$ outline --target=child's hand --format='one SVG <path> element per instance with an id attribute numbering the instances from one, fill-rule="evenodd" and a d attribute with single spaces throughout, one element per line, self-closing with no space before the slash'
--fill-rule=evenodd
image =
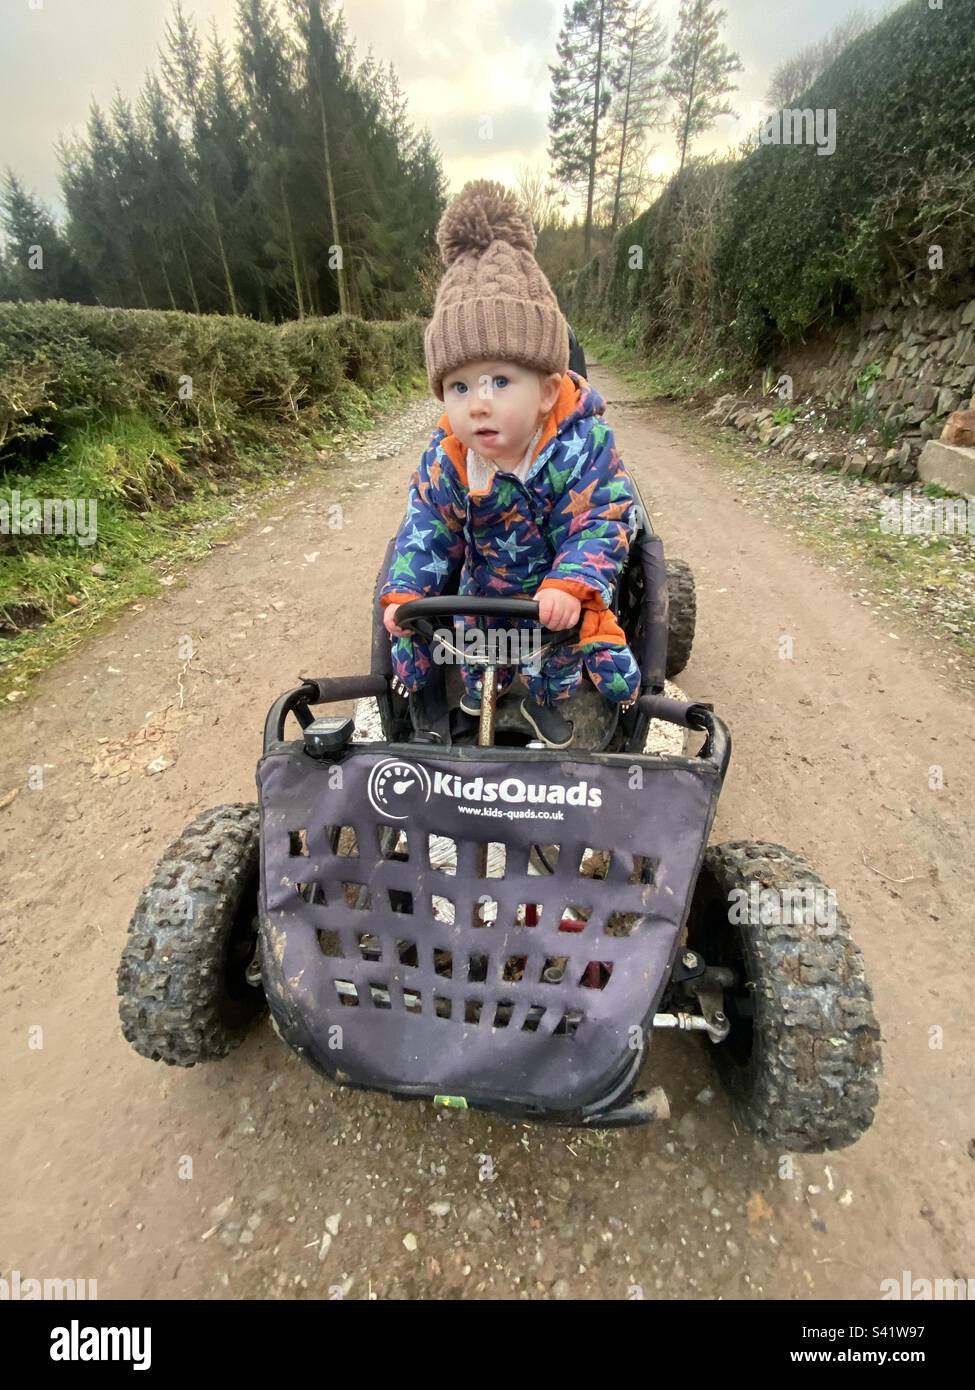
<path id="1" fill-rule="evenodd" d="M 390 634 L 401 637 L 412 636 L 411 632 L 399 626 L 395 621 L 395 615 L 398 609 L 401 605 L 398 602 L 385 607 L 383 613 L 383 622 L 386 629 Z"/>
<path id="2" fill-rule="evenodd" d="M 565 591 L 553 588 L 541 588 L 534 596 L 539 606 L 539 620 L 542 625 L 553 630 L 571 628 L 577 623 L 581 610 L 581 603 L 577 598 Z"/>

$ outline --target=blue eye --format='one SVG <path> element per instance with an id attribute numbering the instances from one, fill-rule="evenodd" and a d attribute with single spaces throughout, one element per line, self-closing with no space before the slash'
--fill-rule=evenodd
<path id="1" fill-rule="evenodd" d="M 451 389 L 462 394 L 467 392 L 467 387 L 465 383 L 461 382 L 452 383 Z"/>
<path id="2" fill-rule="evenodd" d="M 493 382 L 499 389 L 503 389 L 504 386 L 508 384 L 509 380 L 505 375 L 498 375 L 493 378 Z"/>

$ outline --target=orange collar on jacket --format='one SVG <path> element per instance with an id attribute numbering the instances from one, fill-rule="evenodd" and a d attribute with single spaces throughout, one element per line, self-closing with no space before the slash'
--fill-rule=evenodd
<path id="1" fill-rule="evenodd" d="M 561 422 L 577 410 L 583 392 L 566 372 L 562 378 L 558 397 L 544 424 L 544 428 L 532 458 L 532 463 L 556 433 Z M 464 487 L 469 486 L 466 463 L 466 448 L 451 431 L 448 416 L 445 412 L 438 421 L 438 427 L 447 431 L 440 445 L 453 463 Z"/>

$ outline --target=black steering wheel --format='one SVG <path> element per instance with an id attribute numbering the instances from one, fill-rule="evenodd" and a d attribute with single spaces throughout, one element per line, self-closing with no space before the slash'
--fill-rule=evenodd
<path id="1" fill-rule="evenodd" d="M 535 599 L 450 595 L 404 601 L 397 609 L 396 618 L 397 625 L 410 629 L 427 642 L 435 640 L 437 635 L 433 619 L 463 616 L 533 619 L 538 622 L 539 606 Z M 577 623 L 570 628 L 555 630 L 539 625 L 539 629 L 546 640 L 540 651 L 533 651 L 529 657 L 510 660 L 506 655 L 503 665 L 529 665 L 544 653 L 579 640 L 581 626 Z"/>

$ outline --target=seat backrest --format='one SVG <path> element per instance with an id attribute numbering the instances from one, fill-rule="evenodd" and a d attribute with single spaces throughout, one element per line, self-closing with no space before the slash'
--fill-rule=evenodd
<path id="1" fill-rule="evenodd" d="M 569 368 L 584 378 L 588 379 L 586 358 L 584 350 L 575 335 L 571 325 L 567 325 L 569 345 Z"/>

